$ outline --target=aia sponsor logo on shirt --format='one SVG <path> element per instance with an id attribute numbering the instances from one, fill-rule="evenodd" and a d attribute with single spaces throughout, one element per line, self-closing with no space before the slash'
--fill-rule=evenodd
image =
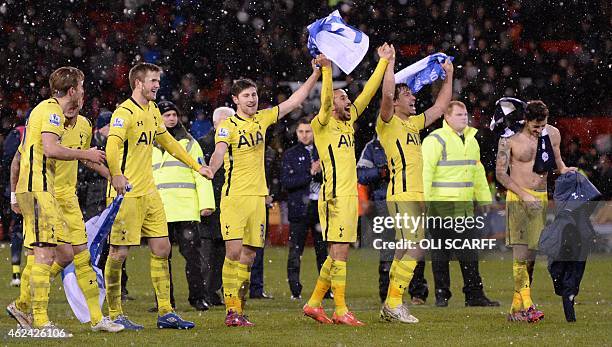
<path id="1" fill-rule="evenodd" d="M 240 148 L 243 146 L 252 147 L 264 142 L 264 138 L 261 132 L 257 131 L 254 137 L 253 133 L 245 134 L 241 135 L 239 139 L 238 148 Z"/>
<path id="2" fill-rule="evenodd" d="M 354 147 L 354 140 L 352 136 L 348 134 L 341 134 L 340 137 L 338 144 L 338 148 L 341 148 L 342 146 L 349 147 Z"/>

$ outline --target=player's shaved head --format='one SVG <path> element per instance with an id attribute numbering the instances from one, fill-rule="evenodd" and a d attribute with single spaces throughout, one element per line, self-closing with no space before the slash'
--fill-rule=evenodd
<path id="1" fill-rule="evenodd" d="M 134 90 L 136 85 L 136 79 L 144 83 L 145 76 L 149 72 L 157 72 L 162 73 L 162 68 L 154 64 L 146 63 L 139 63 L 130 69 L 129 74 L 129 80 L 131 89 Z"/>

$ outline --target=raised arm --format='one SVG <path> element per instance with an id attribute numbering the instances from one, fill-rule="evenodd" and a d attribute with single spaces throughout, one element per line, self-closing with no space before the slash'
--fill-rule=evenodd
<path id="1" fill-rule="evenodd" d="M 429 126 L 441 117 L 447 109 L 452 97 L 452 92 L 453 72 L 454 70 L 452 62 L 447 58 L 445 62 L 442 65 L 442 69 L 443 68 L 446 74 L 446 78 L 443 83 L 435 102 L 431 107 L 424 112 L 425 118 L 425 127 Z"/>
<path id="2" fill-rule="evenodd" d="M 385 44 L 377 48 L 377 52 L 380 58 L 376 68 L 368 81 L 365 85 L 363 90 L 360 95 L 353 101 L 357 111 L 357 116 L 361 115 L 376 93 L 381 83 L 389 61 L 393 53 L 388 48 L 388 44 Z"/>
<path id="3" fill-rule="evenodd" d="M 322 67 L 322 75 L 321 104 L 319 114 L 315 117 L 321 125 L 325 125 L 328 123 L 333 111 L 333 83 L 331 67 L 331 61 L 321 54 L 317 57 L 317 61 Z"/>
<path id="4" fill-rule="evenodd" d="M 283 102 L 278 105 L 279 109 L 279 119 L 283 117 L 301 105 L 308 96 L 315 85 L 321 74 L 320 69 L 316 66 L 315 59 L 311 60 L 311 64 L 313 71 L 312 73 L 302 86 L 299 87 L 287 100 Z"/>
<path id="5" fill-rule="evenodd" d="M 382 120 L 386 123 L 390 121 L 394 111 L 393 103 L 395 88 L 394 64 L 395 62 L 395 51 L 393 45 L 390 45 L 389 48 L 393 51 L 393 55 L 389 60 L 385 73 L 383 81 L 382 92 L 382 96 L 380 110 L 380 116 Z"/>

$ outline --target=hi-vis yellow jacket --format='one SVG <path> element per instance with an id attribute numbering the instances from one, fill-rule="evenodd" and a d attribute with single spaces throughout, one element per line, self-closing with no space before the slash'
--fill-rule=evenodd
<path id="1" fill-rule="evenodd" d="M 473 201 L 477 201 L 482 205 L 491 203 L 492 197 L 488 185 L 484 168 L 480 160 L 480 148 L 475 136 L 477 130 L 469 126 L 463 131 L 465 142 L 460 137 L 444 120 L 443 127 L 432 132 L 422 141 L 423 169 L 424 197 L 431 207 L 431 202 L 447 202 L 454 201 L 454 204 L 443 203 L 439 205 L 453 206 L 455 216 L 468 215 L 473 215 Z"/>
<path id="2" fill-rule="evenodd" d="M 154 146 L 152 156 L 153 176 L 164 206 L 167 222 L 188 221 L 200 221 L 200 211 L 204 209 L 215 209 L 215 203 L 213 190 L 211 181 L 207 180 L 195 171 L 175 158 L 168 152 L 163 152 L 158 148 Z M 203 160 L 203 154 L 200 146 L 196 140 L 182 139 L 179 142 L 193 158 Z"/>

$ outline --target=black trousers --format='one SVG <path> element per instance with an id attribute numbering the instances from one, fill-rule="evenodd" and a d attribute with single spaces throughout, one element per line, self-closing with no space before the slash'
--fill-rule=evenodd
<path id="1" fill-rule="evenodd" d="M 220 222 L 220 211 L 217 209 L 212 215 L 202 218 L 201 229 L 201 245 L 200 250 L 203 260 L 205 294 L 209 303 L 216 304 L 220 304 L 223 297 L 218 294 L 222 287 L 222 269 L 225 257 L 225 243 L 221 235 Z"/>
<path id="2" fill-rule="evenodd" d="M 199 222 L 193 221 L 183 221 L 179 222 L 169 222 L 168 225 L 169 238 L 171 243 L 177 243 L 179 247 L 179 251 L 186 261 L 185 269 L 186 277 L 188 283 L 189 291 L 188 301 L 191 303 L 201 299 L 206 299 L 205 283 L 204 276 L 203 258 L 200 252 L 201 244 L 201 240 L 199 228 Z M 171 303 L 175 302 L 174 297 L 171 265 L 172 251 L 169 257 L 169 264 L 171 284 Z"/>
<path id="3" fill-rule="evenodd" d="M 269 214 L 269 207 L 266 206 L 266 224 L 264 240 L 264 247 L 256 249 L 256 255 L 252 264 L 251 267 L 249 294 L 250 297 L 258 297 L 262 295 L 264 291 L 264 257 L 265 241 L 267 237 L 269 226 L 268 220 Z"/>
<path id="4" fill-rule="evenodd" d="M 450 284 L 449 261 L 455 257 L 459 262 L 464 282 L 463 292 L 466 300 L 484 296 L 482 281 L 479 271 L 478 264 L 478 251 L 473 249 L 464 249 L 460 250 L 452 249 L 445 249 L 441 247 L 443 249 L 431 249 L 432 269 L 435 287 L 435 294 L 437 299 L 449 299 L 452 295 L 450 288 Z M 476 238 L 479 237 L 473 234 L 477 231 L 467 230 L 462 233 L 458 233 L 451 229 L 442 229 L 430 229 L 430 235 L 433 241 L 439 240 L 443 246 L 445 239 L 465 239 Z"/>
<path id="5" fill-rule="evenodd" d="M 23 245 L 24 240 L 23 227 L 23 220 L 22 216 L 15 213 L 11 209 L 9 216 L 9 220 L 8 227 L 10 244 L 11 254 L 11 265 L 21 265 L 21 256 Z"/>
<path id="6" fill-rule="evenodd" d="M 319 224 L 318 209 L 317 201 L 310 200 L 307 206 L 307 212 L 305 218 L 297 222 L 290 222 L 289 251 L 287 265 L 287 276 L 290 289 L 293 296 L 297 297 L 301 295 L 302 287 L 300 280 L 301 256 L 302 257 L 308 233 L 310 231 L 313 238 L 316 257 L 316 264 L 319 273 L 328 254 L 326 242 L 323 239 Z"/>

